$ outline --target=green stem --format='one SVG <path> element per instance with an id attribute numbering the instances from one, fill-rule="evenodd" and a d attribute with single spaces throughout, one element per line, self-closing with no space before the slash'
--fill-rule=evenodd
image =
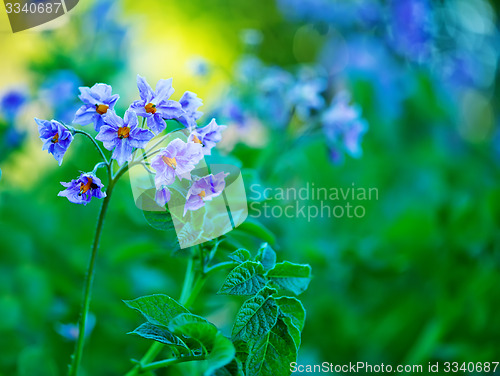
<path id="1" fill-rule="evenodd" d="M 81 316 L 79 322 L 79 333 L 74 352 L 72 358 L 72 362 L 69 371 L 69 376 L 75 376 L 77 375 L 82 356 L 85 338 L 86 325 L 90 304 L 92 283 L 93 283 L 95 264 L 100 238 L 106 214 L 114 185 L 114 181 L 111 180 L 106 191 L 106 196 L 103 201 L 99 216 L 90 259 L 85 278 L 82 303 Z"/>
<path id="2" fill-rule="evenodd" d="M 200 355 L 196 356 L 185 356 L 177 358 L 173 358 L 160 361 L 148 364 L 142 367 L 142 371 L 149 371 L 164 367 L 167 367 L 171 365 L 180 363 L 184 362 L 193 361 L 203 360 L 205 359 L 205 355 Z"/>

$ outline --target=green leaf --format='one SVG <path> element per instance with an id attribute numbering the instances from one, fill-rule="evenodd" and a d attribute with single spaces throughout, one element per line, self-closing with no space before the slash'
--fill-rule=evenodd
<path id="1" fill-rule="evenodd" d="M 276 299 L 279 309 L 279 317 L 287 326 L 289 333 L 293 339 L 297 349 L 301 348 L 300 347 L 301 341 L 301 332 L 303 328 L 305 322 L 305 318 L 306 314 L 305 309 L 302 304 L 298 299 L 291 297 L 281 297 Z"/>
<path id="2" fill-rule="evenodd" d="M 204 318 L 196 315 L 188 314 L 181 314 L 173 319 L 170 323 L 169 328 L 173 333 L 184 338 L 189 342 L 194 340 L 199 345 L 206 357 L 204 362 L 205 366 L 205 375 L 211 375 L 215 370 L 224 366 L 232 361 L 235 355 L 235 349 L 232 343 L 228 338 L 224 337 L 220 331 L 211 323 Z"/>
<path id="3" fill-rule="evenodd" d="M 240 360 L 236 357 L 230 362 L 230 363 L 223 367 L 216 370 L 212 375 L 213 376 L 245 376 L 243 370 L 243 366 Z"/>
<path id="4" fill-rule="evenodd" d="M 290 363 L 296 362 L 297 352 L 293 339 L 288 332 L 286 324 L 279 319 L 276 324 L 269 333 L 257 340 L 252 346 L 248 357 L 246 361 L 246 376 L 288 376 L 290 373 Z"/>
<path id="5" fill-rule="evenodd" d="M 296 298 L 283 296 L 276 299 L 276 303 L 278 304 L 280 312 L 285 316 L 290 318 L 296 327 L 301 331 L 302 331 L 305 323 L 306 313 L 305 309 L 301 301 Z"/>
<path id="6" fill-rule="evenodd" d="M 138 311 L 152 324 L 168 327 L 170 320 L 182 313 L 189 313 L 189 311 L 173 299 L 166 295 L 159 294 L 155 295 L 145 296 L 133 300 L 123 301 L 127 306 Z"/>
<path id="7" fill-rule="evenodd" d="M 237 315 L 235 323 L 232 330 L 232 336 L 234 340 L 240 339 L 246 341 L 257 338 L 269 332 L 276 323 L 278 315 L 278 308 L 274 299 L 271 295 L 277 292 L 276 290 L 266 286 L 253 297 L 244 302 Z"/>
<path id="8" fill-rule="evenodd" d="M 175 230 L 173 222 L 171 215 L 168 211 L 143 211 L 144 216 L 148 224 L 154 228 L 154 229 L 162 231 L 166 231 Z"/>
<path id="9" fill-rule="evenodd" d="M 311 279 L 311 266 L 304 264 L 296 264 L 286 261 L 281 263 L 276 264 L 274 268 L 268 271 L 266 275 L 269 279 L 280 287 L 293 293 L 298 295 L 305 291 L 307 288 Z"/>
<path id="10" fill-rule="evenodd" d="M 228 255 L 229 258 L 239 263 L 243 263 L 251 258 L 251 255 L 248 250 L 244 249 L 245 248 L 241 248 Z"/>
<path id="11" fill-rule="evenodd" d="M 272 269 L 276 264 L 276 254 L 274 250 L 267 244 L 269 243 L 264 243 L 259 250 L 257 255 L 256 260 L 261 262 L 263 266 L 266 271 Z"/>
<path id="12" fill-rule="evenodd" d="M 233 269 L 226 278 L 223 285 L 218 292 L 218 294 L 237 295 L 254 295 L 266 285 L 266 279 L 264 276 L 264 268 L 259 262 L 249 261 L 245 261 L 245 262 Z"/>
<path id="13" fill-rule="evenodd" d="M 208 354 L 213 347 L 216 334 L 218 330 L 214 325 L 205 320 L 194 319 L 195 315 L 188 315 L 180 319 L 176 319 L 171 321 L 169 328 L 174 334 L 188 339 L 188 344 L 191 349 L 199 348 L 204 354 Z M 195 344 L 193 346 L 193 340 Z"/>
<path id="14" fill-rule="evenodd" d="M 189 349 L 181 339 L 170 332 L 167 328 L 160 326 L 155 325 L 148 322 L 143 324 L 128 334 L 135 334 L 147 339 L 157 341 L 166 345 L 175 347 L 180 348 L 180 350 L 188 353 Z"/>
<path id="15" fill-rule="evenodd" d="M 263 225 L 263 224 L 256 220 L 251 218 L 247 218 L 244 223 L 238 226 L 238 230 L 246 233 L 256 237 L 262 240 L 271 244 L 276 244 L 276 239 L 273 233 Z"/>
<path id="16" fill-rule="evenodd" d="M 205 372 L 205 376 L 209 376 L 213 374 L 214 371 L 229 364 L 235 357 L 235 349 L 232 343 L 229 339 L 222 335 L 221 331 L 218 331 L 215 337 L 212 349 L 206 359 L 207 368 Z"/>

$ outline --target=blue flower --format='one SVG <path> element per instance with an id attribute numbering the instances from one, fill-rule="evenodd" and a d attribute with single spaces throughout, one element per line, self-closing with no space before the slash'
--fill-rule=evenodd
<path id="1" fill-rule="evenodd" d="M 92 88 L 86 87 L 79 87 L 81 94 L 79 97 L 82 101 L 85 104 L 79 108 L 75 115 L 73 122 L 82 125 L 93 123 L 96 131 L 99 131 L 103 123 L 103 115 L 107 113 L 108 110 L 113 110 L 116 103 L 119 98 L 119 94 L 112 95 L 112 88 L 110 85 L 99 83 L 101 84 L 95 84 Z"/>
<path id="2" fill-rule="evenodd" d="M 28 98 L 26 93 L 20 89 L 12 89 L 4 94 L 0 100 L 0 107 L 2 111 L 5 115 L 7 120 L 11 121 L 15 118 L 19 111 L 26 102 Z"/>
<path id="3" fill-rule="evenodd" d="M 211 155 L 211 149 L 216 146 L 217 143 L 221 141 L 222 137 L 222 131 L 228 127 L 222 125 L 218 125 L 213 118 L 210 123 L 206 126 L 201 128 L 196 128 L 190 135 L 187 142 L 192 142 L 200 144 L 203 146 L 202 150 L 204 155 Z"/>
<path id="4" fill-rule="evenodd" d="M 156 86 L 156 91 L 153 91 L 144 78 L 138 75 L 137 78 L 137 83 L 141 99 L 134 102 L 131 107 L 138 115 L 146 118 L 148 127 L 157 135 L 167 127 L 164 119 L 176 119 L 185 113 L 180 103 L 169 99 L 174 92 L 172 85 L 172 78 L 159 80 Z"/>
<path id="5" fill-rule="evenodd" d="M 429 2 L 426 0 L 391 0 L 391 22 L 389 38 L 390 42 L 396 51 L 412 59 L 418 59 L 422 57 L 427 57 L 431 53 L 430 46 L 431 39 L 430 24 L 431 11 Z"/>
<path id="6" fill-rule="evenodd" d="M 106 197 L 106 193 L 102 191 L 103 185 L 98 177 L 91 173 L 83 173 L 77 178 L 68 183 L 62 182 L 61 183 L 66 189 L 58 193 L 58 196 L 65 197 L 72 203 L 85 205 L 91 201 L 92 197 L 95 197 L 101 199 Z"/>
<path id="7" fill-rule="evenodd" d="M 183 95 L 179 101 L 182 107 L 185 112 L 177 120 L 179 121 L 190 130 L 196 127 L 196 121 L 204 114 L 197 109 L 203 104 L 202 99 L 198 98 L 196 94 L 189 91 L 186 91 Z"/>
<path id="8" fill-rule="evenodd" d="M 35 122 L 38 124 L 38 128 L 40 139 L 44 142 L 41 150 L 46 150 L 53 155 L 56 160 L 61 165 L 65 153 L 73 140 L 73 136 L 69 130 L 60 123 L 55 120 L 47 121 L 49 120 L 42 120 L 35 118 Z"/>
<path id="9" fill-rule="evenodd" d="M 362 137 L 368 128 L 366 121 L 361 118 L 361 112 L 358 107 L 349 105 L 350 97 L 348 94 L 343 92 L 338 94 L 334 99 L 330 108 L 325 111 L 322 117 L 323 129 L 331 149 L 331 157 L 336 161 L 340 161 L 341 157 L 340 151 L 344 151 L 351 156 L 357 158 L 361 156 L 362 150 L 360 145 Z"/>
<path id="10" fill-rule="evenodd" d="M 321 94 L 326 90 L 327 85 L 326 80 L 318 77 L 310 77 L 302 76 L 290 91 L 288 96 L 290 104 L 295 107 L 295 111 L 299 115 L 301 119 L 306 120 L 310 117 L 312 111 L 321 109 L 325 103 L 324 99 Z"/>
<path id="11" fill-rule="evenodd" d="M 131 160 L 132 156 L 132 152 L 134 148 L 143 148 L 151 139 L 153 135 L 149 130 L 138 128 L 138 122 L 137 115 L 132 109 L 127 110 L 123 119 L 117 115 L 113 110 L 108 110 L 104 117 L 104 123 L 101 127 L 96 139 L 103 142 L 105 148 L 109 150 L 113 150 L 112 158 L 116 160 L 120 166 L 125 162 Z"/>

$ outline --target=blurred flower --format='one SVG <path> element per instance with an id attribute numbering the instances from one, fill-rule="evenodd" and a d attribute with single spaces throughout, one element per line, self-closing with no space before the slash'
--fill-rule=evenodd
<path id="1" fill-rule="evenodd" d="M 218 125 L 213 118 L 210 123 L 206 126 L 201 128 L 197 128 L 189 135 L 188 141 L 203 145 L 203 154 L 207 155 L 211 155 L 211 149 L 216 146 L 217 143 L 221 141 L 222 137 L 222 131 L 227 127 L 223 125 Z"/>
<path id="2" fill-rule="evenodd" d="M 159 80 L 156 86 L 156 91 L 153 91 L 144 78 L 138 75 L 137 78 L 137 84 L 141 99 L 134 102 L 130 107 L 136 111 L 138 115 L 146 118 L 148 127 L 157 135 L 167 127 L 164 119 L 176 119 L 185 113 L 180 103 L 169 99 L 174 92 L 172 85 L 172 78 Z"/>
<path id="3" fill-rule="evenodd" d="M 368 128 L 366 121 L 361 118 L 361 112 L 358 107 L 349 105 L 350 97 L 347 93 L 342 92 L 335 97 L 329 109 L 325 111 L 322 117 L 323 129 L 330 147 L 332 159 L 338 163 L 341 159 L 341 151 L 344 151 L 351 156 L 357 158 L 361 156 L 362 152 L 360 144 L 362 137 Z"/>
<path id="4" fill-rule="evenodd" d="M 191 179 L 190 172 L 194 169 L 196 164 L 203 158 L 202 146 L 199 144 L 191 142 L 185 142 L 177 138 L 172 141 L 164 148 L 160 150 L 159 154 L 152 159 L 151 166 L 156 171 L 155 180 L 155 185 L 157 188 L 173 184 L 175 180 L 175 176 L 178 176 L 181 181 L 184 178 L 189 180 Z"/>
<path id="5" fill-rule="evenodd" d="M 184 209 L 184 216 L 189 209 L 192 211 L 197 210 L 204 206 L 206 201 L 210 201 L 221 194 L 225 186 L 225 177 L 230 174 L 222 172 L 215 175 L 211 174 L 202 178 L 201 178 L 193 183 L 188 192 L 186 198 L 186 203 Z"/>
<path id="6" fill-rule="evenodd" d="M 157 190 L 155 196 L 155 200 L 158 205 L 162 207 L 164 207 L 169 200 L 170 202 L 171 193 L 167 186 L 160 186 L 162 187 L 157 187 Z"/>
<path id="7" fill-rule="evenodd" d="M 418 59 L 427 58 L 430 52 L 431 32 L 431 8 L 428 0 L 392 0 L 390 3 L 390 12 L 389 41 L 396 51 L 412 59 Z"/>
<path id="8" fill-rule="evenodd" d="M 210 71 L 210 66 L 206 59 L 200 56 L 196 56 L 198 57 L 194 57 L 188 61 L 187 65 L 189 69 L 193 74 L 193 75 L 202 77 L 208 75 Z"/>
<path id="9" fill-rule="evenodd" d="M 325 102 L 323 97 L 321 94 L 326 90 L 327 84 L 325 79 L 319 78 L 302 78 L 293 86 L 288 95 L 288 102 L 294 107 L 297 114 L 302 120 L 307 120 L 310 116 L 313 110 L 319 110 L 324 106 Z"/>
<path id="10" fill-rule="evenodd" d="M 60 70 L 51 74 L 42 84 L 40 90 L 40 96 L 42 100 L 47 102 L 53 108 L 53 117 L 56 118 L 65 123 L 69 123 L 73 121 L 74 115 L 80 106 L 77 100 L 78 87 L 82 84 L 81 80 L 74 72 L 67 70 Z"/>
<path id="11" fill-rule="evenodd" d="M 151 139 L 154 135 L 148 130 L 139 128 L 138 123 L 137 115 L 133 110 L 128 109 L 125 114 L 123 119 L 117 115 L 113 110 L 108 110 L 103 117 L 104 123 L 101 127 L 99 133 L 95 138 L 103 143 L 105 148 L 109 150 L 113 150 L 112 158 L 116 160 L 120 166 L 125 162 L 131 160 L 132 156 L 132 152 L 134 148 L 143 148 Z"/>
<path id="12" fill-rule="evenodd" d="M 23 90 L 18 88 L 16 89 L 12 89 L 4 93 L 0 99 L 0 108 L 5 117 L 9 122 L 13 120 L 21 109 L 28 99 L 28 94 Z"/>
<path id="13" fill-rule="evenodd" d="M 77 324 L 70 323 L 68 324 L 57 323 L 55 329 L 61 336 L 68 340 L 72 341 L 76 341 L 78 337 L 79 332 L 79 328 Z M 89 313 L 87 318 L 87 322 L 85 328 L 85 339 L 89 336 L 93 330 L 95 326 L 96 320 L 95 315 Z"/>
<path id="14" fill-rule="evenodd" d="M 76 113 L 73 122 L 83 125 L 94 123 L 95 130 L 98 132 L 103 124 L 103 120 L 102 116 L 109 110 L 113 110 L 116 103 L 119 98 L 119 94 L 112 95 L 112 88 L 110 85 L 99 83 L 101 84 L 95 84 L 92 88 L 84 87 L 80 87 L 81 95 L 78 97 L 85 103 Z"/>
<path id="15" fill-rule="evenodd" d="M 196 94 L 189 91 L 186 91 L 183 95 L 179 101 L 182 107 L 185 112 L 177 119 L 190 130 L 196 127 L 196 121 L 204 114 L 196 109 L 203 105 L 202 99 L 198 98 Z"/>
<path id="16" fill-rule="evenodd" d="M 66 189 L 58 193 L 58 196 L 65 197 L 72 203 L 85 205 L 91 201 L 92 197 L 95 197 L 101 199 L 106 197 L 106 193 L 102 191 L 103 185 L 100 179 L 92 173 L 83 173 L 77 178 L 68 183 L 62 182 L 61 183 Z"/>
<path id="17" fill-rule="evenodd" d="M 40 138 L 43 142 L 42 150 L 46 150 L 53 155 L 56 160 L 61 165 L 65 153 L 73 140 L 73 136 L 69 130 L 56 120 L 43 120 L 35 118 L 36 124 L 37 122 Z"/>

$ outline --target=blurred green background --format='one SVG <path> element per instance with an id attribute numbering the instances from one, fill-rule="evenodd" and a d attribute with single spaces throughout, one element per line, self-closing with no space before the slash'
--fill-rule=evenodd
<path id="1" fill-rule="evenodd" d="M 246 90 L 234 69 L 245 56 L 257 56 L 264 65 L 293 72 L 305 64 L 326 79 L 326 102 L 339 90 L 347 88 L 369 126 L 362 142 L 363 156 L 332 164 L 324 138 L 316 132 L 289 144 L 301 123 L 294 118 L 286 128 L 272 127 L 272 119 L 258 119 L 263 127 L 225 146 L 226 159 L 242 167 L 247 188 L 258 182 L 264 187 L 302 187 L 308 183 L 320 187 L 377 187 L 379 200 L 365 201 L 366 215 L 362 218 L 258 218 L 274 235 L 278 258 L 312 265 L 314 280 L 302 298 L 308 314 L 299 359 L 299 364 L 365 362 L 376 364 L 425 364 L 429 361 L 500 361 L 500 248 L 499 121 L 497 13 L 494 2 L 472 1 L 473 14 L 464 1 L 422 2 L 428 12 L 421 23 L 430 24 L 429 52 L 417 56 L 387 42 L 385 27 L 399 15 L 383 11 L 391 2 L 344 1 L 341 9 L 364 5 L 381 7 L 363 24 L 356 9 L 351 25 L 346 17 L 334 17 L 330 1 L 211 0 L 182 2 L 151 0 L 147 2 L 81 2 L 67 17 L 29 31 L 11 34 L 5 12 L 0 17 L 0 87 L 3 93 L 19 89 L 27 98 L 14 119 L 2 113 L 0 171 L 0 375 L 64 375 L 74 345 L 69 324 L 77 321 L 82 286 L 100 202 L 79 207 L 58 196 L 61 182 L 75 178 L 79 171 L 90 171 L 99 157 L 87 140 L 76 138 L 61 167 L 42 150 L 33 118 L 65 117 L 78 107 L 78 86 L 106 82 L 121 96 L 117 106 L 121 112 L 138 96 L 135 79 L 139 73 L 152 82 L 172 76 L 176 100 L 188 89 L 204 100 L 202 124 L 207 124 L 211 113 L 218 113 L 220 104 Z M 96 320 L 85 349 L 83 364 L 86 375 L 119 375 L 131 368 L 130 358 L 140 358 L 150 345 L 146 340 L 128 335 L 142 320 L 120 301 L 158 292 L 179 297 L 186 260 L 172 254 L 167 234 L 150 228 L 134 202 L 127 177 L 116 188 L 101 242 L 91 308 Z M 227 331 L 241 302 L 215 295 L 224 277 L 211 279 L 193 307 Z M 466 81 L 440 71 L 451 49 L 470 63 Z M 255 251 L 261 241 L 236 230 L 219 254 L 221 259 L 238 244 Z M 183 373 L 182 368 L 157 371 L 159 375 Z M 258 91 L 250 91 L 253 100 L 267 101 Z M 447 41 L 439 31 L 443 23 L 448 25 Z M 393 37 L 401 25 L 396 22 L 387 34 Z M 242 110 L 254 108 L 240 98 Z M 454 32 L 447 17 L 456 21 Z M 236 125 L 228 135 L 239 134 Z"/>

